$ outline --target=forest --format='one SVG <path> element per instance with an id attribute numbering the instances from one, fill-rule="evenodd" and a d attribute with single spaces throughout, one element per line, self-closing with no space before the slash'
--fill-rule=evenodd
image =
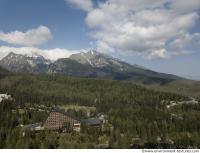
<path id="1" fill-rule="evenodd" d="M 183 103 L 168 107 L 172 102 L 188 101 L 191 98 L 184 95 L 166 92 L 161 92 L 148 89 L 139 86 L 130 81 L 118 81 L 98 79 L 74 78 L 52 75 L 29 75 L 5 74 L 0 77 L 0 93 L 6 93 L 12 96 L 13 100 L 5 100 L 0 103 L 0 148 L 90 148 L 200 148 L 200 103 L 191 104 Z M 54 106 L 67 106 L 70 105 L 75 105 L 95 108 L 95 111 L 90 115 L 95 115 L 99 113 L 107 114 L 109 122 L 113 128 L 101 129 L 93 127 L 82 127 L 80 133 L 74 132 L 46 131 L 46 130 L 38 132 L 34 131 L 27 131 L 25 136 L 22 133 L 22 126 L 38 122 L 42 122 L 49 112 Z M 85 118 L 86 114 L 83 110 L 69 109 L 68 111 L 80 118 Z M 198 97 L 195 98 L 199 101 Z"/>

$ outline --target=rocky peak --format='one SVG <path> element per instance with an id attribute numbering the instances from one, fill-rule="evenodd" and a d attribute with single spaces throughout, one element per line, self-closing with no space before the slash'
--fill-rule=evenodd
<path id="1" fill-rule="evenodd" d="M 93 49 L 92 49 L 88 52 L 86 53 L 93 56 L 101 55 L 102 54 Z"/>
<path id="2" fill-rule="evenodd" d="M 96 67 L 103 67 L 108 64 L 107 59 L 107 57 L 102 54 L 97 52 L 98 51 L 92 50 L 88 52 L 87 53 L 83 52 L 76 54 L 71 55 L 69 58 L 74 60 L 82 64 L 91 65 L 89 66 Z"/>
<path id="3" fill-rule="evenodd" d="M 5 68 L 11 71 L 18 72 L 29 72 L 33 73 L 37 71 L 40 71 L 41 67 L 43 69 L 44 67 L 50 63 L 50 61 L 46 59 L 42 56 L 38 54 L 25 55 L 17 54 L 12 52 L 10 53 L 0 61 L 0 65 Z"/>

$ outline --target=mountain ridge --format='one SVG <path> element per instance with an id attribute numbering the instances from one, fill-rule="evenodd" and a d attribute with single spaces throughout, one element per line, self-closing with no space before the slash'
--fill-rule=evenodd
<path id="1" fill-rule="evenodd" d="M 173 80 L 184 79 L 175 75 L 156 72 L 146 68 L 137 65 L 133 65 L 112 57 L 105 54 L 100 53 L 94 50 L 91 50 L 87 52 L 81 52 L 76 54 L 72 54 L 69 58 L 62 58 L 57 60 L 53 62 L 49 60 L 38 54 L 26 55 L 16 54 L 12 52 L 10 53 L 0 61 L 0 66 L 12 72 L 26 73 L 41 74 L 39 73 L 54 74 L 59 74 L 67 76 L 83 77 L 96 78 L 105 78 L 117 80 L 127 80 L 138 79 L 143 80 L 147 82 L 156 81 L 163 83 Z"/>
<path id="2" fill-rule="evenodd" d="M 6 69 L 12 72 L 27 73 L 42 73 L 46 68 L 46 67 L 50 62 L 50 61 L 46 59 L 42 56 L 38 54 L 37 56 L 31 56 L 24 54 L 26 55 L 19 54 L 13 53 L 15 52 L 10 52 L 8 55 L 1 60 L 0 61 L 0 66 L 1 66 Z"/>

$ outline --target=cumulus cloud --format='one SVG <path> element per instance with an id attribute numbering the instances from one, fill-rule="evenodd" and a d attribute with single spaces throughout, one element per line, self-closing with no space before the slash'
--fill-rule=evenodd
<path id="1" fill-rule="evenodd" d="M 92 0 L 65 0 L 66 2 L 73 5 L 79 9 L 80 9 L 87 12 L 92 10 L 93 6 Z"/>
<path id="2" fill-rule="evenodd" d="M 96 7 L 88 11 L 86 19 L 87 26 L 92 29 L 91 36 L 96 40 L 96 44 L 98 51 L 105 52 L 121 52 L 125 53 L 129 52 L 136 53 L 140 53 L 150 58 L 149 59 L 161 58 L 163 59 L 173 57 L 173 56 L 185 53 L 186 48 L 182 47 L 177 47 L 174 49 L 173 47 L 180 45 L 180 43 L 184 43 L 185 41 L 190 42 L 197 38 L 200 33 L 192 33 L 190 29 L 194 27 L 199 19 L 198 11 L 200 8 L 200 1 L 198 0 L 152 0 L 108 0 L 98 4 Z M 189 36 L 191 38 L 186 38 Z"/>
<path id="3" fill-rule="evenodd" d="M 160 49 L 156 50 L 153 50 L 147 53 L 145 57 L 147 59 L 151 59 L 149 60 L 156 59 L 168 59 L 172 57 L 177 56 L 189 54 L 191 53 L 191 51 L 183 50 L 177 50 L 169 51 L 168 49 L 168 51 L 165 49 Z"/>
<path id="4" fill-rule="evenodd" d="M 31 55 L 35 53 L 39 54 L 45 57 L 46 58 L 51 60 L 54 61 L 60 58 L 66 58 L 70 56 L 72 54 L 80 52 L 86 52 L 86 50 L 71 50 L 58 48 L 52 49 L 41 49 L 34 47 L 12 47 L 4 46 L 0 46 L 0 59 L 1 59 L 6 56 L 11 52 L 13 52 L 17 54 L 30 55 Z"/>
<path id="5" fill-rule="evenodd" d="M 0 32 L 0 41 L 3 41 L 12 44 L 20 45 L 25 46 L 30 46 L 39 45 L 44 43 L 48 41 L 52 37 L 51 32 L 48 27 L 44 26 L 40 26 L 34 29 L 31 29 L 25 32 L 18 31 L 8 32 L 10 33 L 5 33 L 1 31 Z"/>
<path id="6" fill-rule="evenodd" d="M 160 58 L 161 59 L 165 59 L 169 58 L 169 55 L 168 55 L 166 50 L 165 49 L 161 49 L 159 50 L 155 50 L 151 52 L 148 56 L 149 59 L 155 59 Z"/>
<path id="7" fill-rule="evenodd" d="M 169 43 L 169 47 L 173 50 L 183 50 L 185 48 L 193 48 L 191 47 L 199 48 L 200 46 L 200 33 L 195 33 L 191 34 L 187 33 L 183 35 L 181 35 L 175 39 L 171 42 Z"/>

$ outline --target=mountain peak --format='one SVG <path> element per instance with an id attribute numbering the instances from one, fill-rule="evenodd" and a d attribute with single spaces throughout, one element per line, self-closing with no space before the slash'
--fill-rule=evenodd
<path id="1" fill-rule="evenodd" d="M 37 73 L 43 71 L 50 62 L 51 61 L 47 60 L 42 56 L 38 54 L 33 54 L 33 53 L 26 55 L 28 54 L 23 55 L 21 54 L 17 54 L 13 52 L 10 52 L 9 54 L 0 61 L 0 65 L 5 68 L 9 70 L 10 71 L 18 72 L 22 72 Z"/>
<path id="2" fill-rule="evenodd" d="M 83 56 L 81 57 L 85 56 L 83 57 L 88 56 L 93 56 L 104 55 L 102 54 L 101 53 L 96 51 L 97 50 L 91 49 L 91 50 L 86 52 L 84 51 L 83 51 L 79 53 L 73 54 L 71 55 L 72 57 L 76 55 L 77 56 L 78 55 L 79 56 Z"/>
<path id="3" fill-rule="evenodd" d="M 38 58 L 39 57 L 40 58 L 41 57 L 45 58 L 43 56 L 35 52 L 32 52 L 24 55 L 28 57 Z"/>
<path id="4" fill-rule="evenodd" d="M 13 52 L 11 52 L 5 57 L 7 57 L 20 56 L 22 54 L 17 54 Z"/>
<path id="5" fill-rule="evenodd" d="M 11 55 L 17 55 L 13 52 L 10 52 L 8 55 L 10 56 Z"/>
<path id="6" fill-rule="evenodd" d="M 23 58 L 23 55 L 14 53 L 15 52 L 10 52 L 9 54 L 2 59 L 2 61 L 6 61 L 15 60 L 15 62 L 18 58 L 19 59 Z"/>
<path id="7" fill-rule="evenodd" d="M 72 54 L 69 58 L 76 61 L 81 64 L 89 65 L 93 67 L 103 67 L 109 63 L 106 62 L 107 58 L 107 57 L 100 53 L 92 49 L 92 50 L 89 51 L 85 53 L 85 52 L 78 53 L 76 54 Z"/>
<path id="8" fill-rule="evenodd" d="M 91 49 L 91 50 L 87 52 L 87 54 L 96 55 L 100 55 L 100 53 L 93 49 Z"/>

